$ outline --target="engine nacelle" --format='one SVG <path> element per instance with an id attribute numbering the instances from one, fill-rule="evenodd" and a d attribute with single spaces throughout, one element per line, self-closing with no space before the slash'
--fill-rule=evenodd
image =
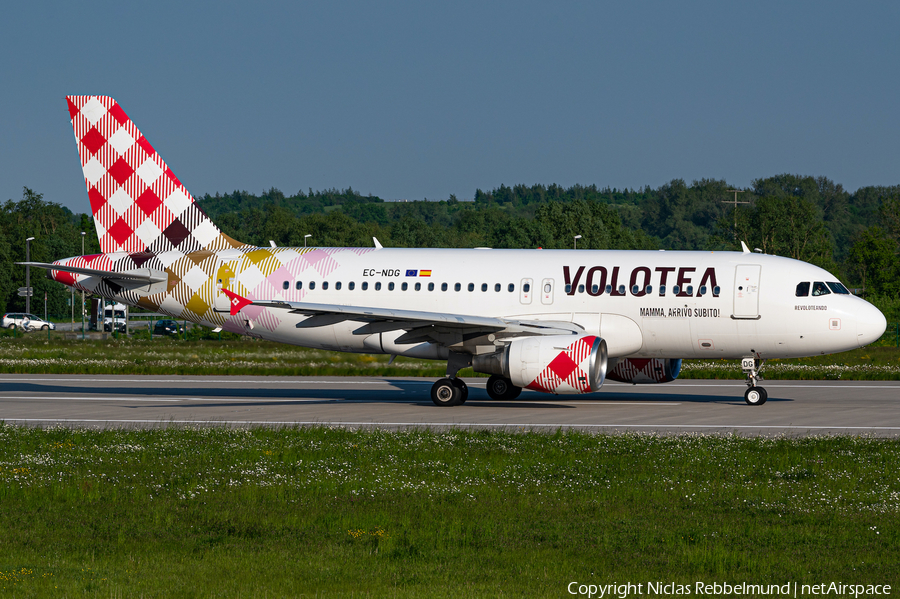
<path id="1" fill-rule="evenodd" d="M 682 359 L 670 359 L 654 358 L 650 359 L 628 358 L 621 358 L 614 362 L 607 376 L 611 380 L 636 384 L 650 384 L 670 382 L 676 379 L 681 370 Z"/>
<path id="2" fill-rule="evenodd" d="M 515 339 L 501 351 L 486 355 L 474 356 L 473 367 L 476 372 L 502 375 L 507 378 L 516 386 L 554 394 L 580 394 L 599 390 L 606 377 L 608 357 L 606 342 L 602 338 L 591 335 L 574 336 L 561 335 L 557 336 L 538 336 Z"/>

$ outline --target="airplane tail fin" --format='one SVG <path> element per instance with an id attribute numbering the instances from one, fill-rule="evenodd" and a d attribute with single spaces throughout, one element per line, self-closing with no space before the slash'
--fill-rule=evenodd
<path id="1" fill-rule="evenodd" d="M 194 199 L 113 98 L 105 96 L 67 96 L 67 102 L 101 250 L 105 253 L 120 252 L 158 254 L 175 250 L 185 254 L 202 250 L 217 250 L 244 246 L 220 231 L 197 205 Z"/>

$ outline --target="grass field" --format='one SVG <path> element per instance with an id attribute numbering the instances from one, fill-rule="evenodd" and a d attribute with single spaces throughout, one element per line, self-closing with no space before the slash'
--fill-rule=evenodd
<path id="1" fill-rule="evenodd" d="M 18 597 L 430 597 L 569 596 L 565 587 L 573 581 L 589 584 L 659 581 L 693 584 L 697 581 L 762 584 L 842 582 L 900 585 L 900 441 L 865 438 L 754 439 L 710 436 L 594 435 L 572 432 L 552 434 L 476 431 L 356 431 L 323 428 L 283 429 L 42 430 L 0 425 L 0 595 Z"/>
<path id="2" fill-rule="evenodd" d="M 0 330 L 0 372 L 34 374 L 166 374 L 203 375 L 213 374 L 305 376 L 346 375 L 442 377 L 445 372 L 445 363 L 398 357 L 391 365 L 388 356 L 320 351 L 242 337 L 219 339 L 214 335 L 190 340 L 148 337 L 95 340 L 65 339 L 61 333 L 48 334 L 39 332 L 13 337 L 8 331 Z M 838 354 L 800 359 L 770 361 L 762 373 L 768 379 L 803 379 L 900 380 L 900 348 L 884 345 Z M 742 379 L 738 360 L 685 360 L 680 378 Z M 473 376 L 471 369 L 464 369 L 461 376 Z"/>

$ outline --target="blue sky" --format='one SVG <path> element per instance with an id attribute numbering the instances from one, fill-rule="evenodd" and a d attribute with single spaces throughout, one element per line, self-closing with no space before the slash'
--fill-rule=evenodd
<path id="1" fill-rule="evenodd" d="M 594 184 L 620 188 L 660 185 L 672 179 L 716 178 L 747 187 L 753 179 L 785 172 L 826 176 L 847 187 L 900 184 L 900 36 L 900 4 L 816 2 L 379 2 L 258 2 L 50 3 L 37 1 L 6 6 L 0 26 L 0 200 L 19 199 L 25 185 L 78 212 L 88 211 L 88 202 L 64 99 L 66 94 L 106 94 L 115 98 L 194 195 L 243 189 L 256 193 L 273 186 L 285 192 L 347 186 L 388 199 L 471 199 L 475 190 L 520 183 Z"/>

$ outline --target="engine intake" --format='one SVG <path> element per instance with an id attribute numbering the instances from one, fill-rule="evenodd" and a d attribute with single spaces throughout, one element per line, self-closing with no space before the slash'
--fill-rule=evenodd
<path id="1" fill-rule="evenodd" d="M 474 356 L 473 369 L 477 372 L 501 375 L 509 379 L 516 386 L 554 394 L 580 394 L 599 390 L 606 378 L 608 359 L 606 341 L 599 337 L 590 335 L 574 336 L 561 335 L 557 336 L 539 336 L 515 339 L 501 351 L 486 355 Z"/>

